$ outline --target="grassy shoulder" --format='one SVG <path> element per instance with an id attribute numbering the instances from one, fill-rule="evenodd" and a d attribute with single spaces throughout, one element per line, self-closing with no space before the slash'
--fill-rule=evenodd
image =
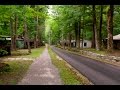
<path id="1" fill-rule="evenodd" d="M 33 52 L 29 54 L 27 49 L 21 49 L 16 51 L 12 51 L 12 57 L 21 57 L 30 58 L 34 58 L 39 57 L 41 53 L 42 53 L 45 48 L 45 46 L 43 46 L 39 48 L 31 49 L 31 52 Z"/>
<path id="2" fill-rule="evenodd" d="M 49 53 L 52 60 L 52 63 L 58 68 L 60 75 L 60 76 L 62 80 L 64 85 L 90 85 L 90 83 L 85 77 L 80 74 L 76 73 L 74 69 L 72 68 L 71 67 L 66 61 L 62 60 L 60 60 L 58 59 L 56 54 L 49 48 Z"/>
<path id="3" fill-rule="evenodd" d="M 29 67 L 32 63 L 34 61 L 29 60 L 21 61 L 22 60 L 19 60 L 15 61 L 7 61 L 3 63 L 7 63 L 9 66 L 10 70 L 6 72 L 0 72 L 0 85 L 15 85 L 23 78 L 27 71 Z"/>

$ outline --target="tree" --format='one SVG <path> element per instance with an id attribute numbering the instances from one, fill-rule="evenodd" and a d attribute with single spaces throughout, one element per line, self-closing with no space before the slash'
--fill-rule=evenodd
<path id="1" fill-rule="evenodd" d="M 96 50 L 100 50 L 99 44 L 98 33 L 97 25 L 96 18 L 96 14 L 95 5 L 93 5 L 93 22 L 94 26 L 93 24 L 94 28 L 93 34 L 94 32 L 95 36 L 95 46 Z"/>
<path id="2" fill-rule="evenodd" d="M 107 50 L 110 52 L 114 51 L 113 50 L 113 17 L 114 7 L 115 6 L 111 5 L 110 6 L 107 13 L 107 30 L 108 34 L 107 43 Z"/>
<path id="3" fill-rule="evenodd" d="M 101 4 L 100 9 L 100 22 L 99 33 L 98 32 L 99 38 L 98 36 L 99 39 L 99 43 L 100 49 L 101 51 L 102 41 L 102 26 L 103 14 L 103 6 Z"/>

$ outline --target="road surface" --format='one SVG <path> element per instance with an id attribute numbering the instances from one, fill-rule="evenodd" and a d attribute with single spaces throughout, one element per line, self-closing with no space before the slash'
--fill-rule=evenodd
<path id="1" fill-rule="evenodd" d="M 61 49 L 51 46 L 52 50 L 56 53 L 62 58 L 68 62 L 70 64 L 82 74 L 88 78 L 94 85 L 120 85 L 120 67 L 111 65 L 109 64 L 104 63 L 99 61 L 93 60 L 89 58 L 74 54 L 71 53 Z"/>

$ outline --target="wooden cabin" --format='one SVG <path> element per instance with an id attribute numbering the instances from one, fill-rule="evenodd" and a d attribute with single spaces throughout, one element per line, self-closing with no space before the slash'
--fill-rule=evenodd
<path id="1" fill-rule="evenodd" d="M 120 49 L 120 34 L 113 36 L 113 48 L 116 49 Z M 106 37 L 103 41 L 103 43 L 106 49 L 107 47 L 107 39 Z"/>

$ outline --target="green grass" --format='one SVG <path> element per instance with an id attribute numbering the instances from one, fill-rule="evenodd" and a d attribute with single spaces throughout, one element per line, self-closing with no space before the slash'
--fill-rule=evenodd
<path id="1" fill-rule="evenodd" d="M 0 72 L 0 85 L 15 85 L 23 78 L 27 71 L 29 67 L 32 63 L 33 61 L 28 60 L 22 61 L 18 60 L 20 61 L 6 61 L 5 63 L 9 64 L 10 66 L 10 71 L 6 72 Z"/>
<path id="2" fill-rule="evenodd" d="M 39 57 L 41 53 L 42 53 L 45 48 L 45 46 L 42 47 L 34 49 L 31 49 L 31 51 L 32 53 L 28 55 L 24 56 L 27 57 L 30 58 L 28 57 L 32 58 L 30 57 L 34 58 Z"/>
<path id="3" fill-rule="evenodd" d="M 49 53 L 52 60 L 52 63 L 58 68 L 60 75 L 61 78 L 65 86 L 66 85 L 78 85 L 83 84 L 81 82 L 75 73 L 67 66 L 65 61 L 61 60 L 57 60 L 59 59 L 57 58 L 55 53 L 53 52 L 52 51 L 49 47 Z"/>
<path id="4" fill-rule="evenodd" d="M 31 49 L 31 52 L 33 53 L 28 54 L 28 50 L 27 49 L 23 49 L 15 51 L 12 51 L 12 57 L 16 56 L 30 58 L 34 58 L 39 57 L 41 53 L 42 53 L 45 48 L 45 46 L 43 46 L 39 48 Z"/>

